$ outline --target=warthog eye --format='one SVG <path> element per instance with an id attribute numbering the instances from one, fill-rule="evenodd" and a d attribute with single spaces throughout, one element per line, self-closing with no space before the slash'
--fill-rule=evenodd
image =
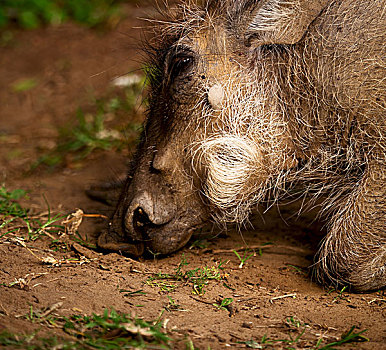
<path id="1" fill-rule="evenodd" d="M 185 51 L 181 52 L 177 52 L 169 58 L 167 67 L 168 73 L 168 81 L 172 81 L 178 77 L 182 77 L 188 73 L 191 69 L 193 65 L 194 61 L 194 58 L 192 53 L 188 51 Z"/>

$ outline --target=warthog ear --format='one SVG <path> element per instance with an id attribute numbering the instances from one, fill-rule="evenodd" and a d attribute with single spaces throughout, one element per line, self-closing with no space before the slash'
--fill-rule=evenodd
<path id="1" fill-rule="evenodd" d="M 234 17 L 237 23 L 233 23 L 232 27 L 237 29 L 239 39 L 244 38 L 245 44 L 249 46 L 256 43 L 257 45 L 270 44 L 294 44 L 301 40 L 311 23 L 321 12 L 328 4 L 331 0 L 257 0 L 253 1 L 249 0 L 240 2 L 233 0 Z M 237 3 L 244 3 L 238 6 Z"/>

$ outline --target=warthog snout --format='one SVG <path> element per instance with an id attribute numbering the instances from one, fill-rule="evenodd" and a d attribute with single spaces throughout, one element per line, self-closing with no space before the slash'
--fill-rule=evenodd
<path id="1" fill-rule="evenodd" d="M 161 227 L 170 223 L 175 216 L 175 208 L 171 194 L 160 193 L 153 188 L 153 193 L 146 191 L 139 192 L 126 206 L 124 201 L 117 209 L 109 225 L 109 231 L 99 237 L 98 245 L 102 248 L 109 250 L 118 250 L 132 255 L 139 256 L 143 254 L 145 246 L 154 244 L 154 240 L 151 237 L 154 231 L 159 231 Z"/>

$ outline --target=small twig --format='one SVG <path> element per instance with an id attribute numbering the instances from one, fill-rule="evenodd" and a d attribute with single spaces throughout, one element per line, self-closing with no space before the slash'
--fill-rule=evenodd
<path id="1" fill-rule="evenodd" d="M 58 239 L 56 238 L 51 234 L 45 230 L 39 230 L 39 233 L 41 233 L 41 232 L 48 236 L 49 237 L 53 240 L 54 240 Z"/>
<path id="2" fill-rule="evenodd" d="M 1 308 L 4 312 L 6 316 L 9 316 L 9 314 L 2 304 L 0 302 L 0 306 Z"/>
<path id="3" fill-rule="evenodd" d="M 195 300 L 202 303 L 210 305 L 213 305 L 213 302 L 209 302 L 204 300 L 202 300 L 191 295 L 190 297 Z"/>
<path id="4" fill-rule="evenodd" d="M 105 215 L 101 214 L 84 214 L 81 216 L 85 217 L 96 218 L 100 218 L 107 219 L 109 218 Z"/>
<path id="5" fill-rule="evenodd" d="M 46 212 L 42 212 L 42 213 L 31 216 L 28 217 L 31 219 L 36 219 L 51 215 L 55 212 L 44 211 Z"/>
<path id="6" fill-rule="evenodd" d="M 290 297 L 294 298 L 295 300 L 296 296 L 296 293 L 291 293 L 293 294 L 288 294 L 280 296 L 274 297 L 270 299 L 270 301 L 273 305 L 273 301 L 276 300 L 285 298 Z"/>
<path id="7" fill-rule="evenodd" d="M 211 252 L 215 254 L 228 253 L 234 253 L 234 251 L 238 251 L 237 252 L 241 251 L 257 249 L 261 249 L 269 247 L 269 245 L 254 245 L 252 246 L 243 247 L 228 249 L 220 249 L 214 250 Z M 211 249 L 206 249 L 203 251 L 209 250 Z"/>
<path id="8" fill-rule="evenodd" d="M 228 253 L 232 253 L 235 251 L 244 251 L 247 249 L 251 250 L 258 249 L 281 248 L 280 249 L 284 248 L 284 249 L 302 253 L 307 253 L 311 252 L 309 250 L 297 247 L 290 246 L 284 245 L 252 245 L 250 246 L 242 247 L 230 249 L 221 249 L 213 250 L 212 253 L 215 254 Z"/>
<path id="9" fill-rule="evenodd" d="M 39 315 L 42 319 L 43 318 L 47 316 L 51 313 L 60 308 L 61 306 L 62 308 L 63 302 L 58 302 L 54 304 L 49 307 L 46 311 Z"/>
<path id="10" fill-rule="evenodd" d="M 45 286 L 46 284 L 60 279 L 61 278 L 54 278 L 54 279 L 44 282 L 46 283 L 41 282 L 43 283 L 38 283 L 33 285 L 32 288 L 34 288 L 40 285 Z"/>
<path id="11" fill-rule="evenodd" d="M 149 271 L 141 271 L 133 268 L 132 270 L 131 268 L 131 272 L 133 272 L 141 274 L 147 274 L 154 275 L 156 273 Z"/>
<path id="12" fill-rule="evenodd" d="M 373 298 L 372 300 L 368 301 L 368 304 L 371 304 L 375 302 L 386 302 L 386 299 L 378 298 Z"/>

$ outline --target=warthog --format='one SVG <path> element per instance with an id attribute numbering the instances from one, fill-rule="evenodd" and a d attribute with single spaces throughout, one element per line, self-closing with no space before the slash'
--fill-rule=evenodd
<path id="1" fill-rule="evenodd" d="M 195 230 L 211 219 L 221 224 L 245 222 L 258 203 L 274 203 L 287 195 L 303 196 L 313 203 L 322 197 L 321 212 L 328 221 L 328 232 L 320 247 L 315 264 L 319 275 L 333 282 L 349 284 L 358 291 L 379 289 L 386 285 L 386 216 L 385 125 L 386 7 L 384 0 L 215 0 L 189 1 L 166 11 L 164 20 L 155 21 L 155 38 L 149 41 L 146 71 L 150 82 L 149 111 L 135 159 L 109 227 L 99 238 L 99 247 L 122 251 L 139 256 L 147 249 L 163 254 L 171 253 L 185 245 Z"/>

